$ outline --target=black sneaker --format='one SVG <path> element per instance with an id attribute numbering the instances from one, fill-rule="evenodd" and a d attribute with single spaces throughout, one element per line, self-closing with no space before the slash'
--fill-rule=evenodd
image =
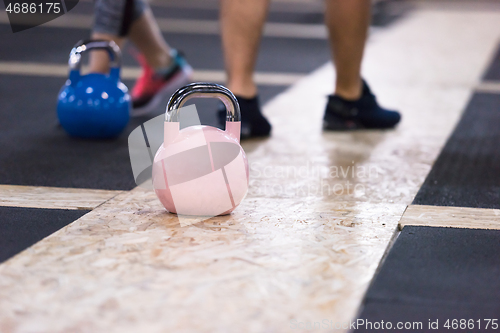
<path id="1" fill-rule="evenodd" d="M 361 97 L 357 100 L 353 101 L 346 100 L 336 95 L 330 95 L 327 104 L 323 120 L 323 129 L 337 131 L 364 129 L 387 129 L 392 128 L 399 123 L 401 116 L 399 112 L 385 109 L 379 106 L 374 95 L 363 79 L 363 89 Z"/>
<path id="2" fill-rule="evenodd" d="M 240 107 L 241 115 L 241 140 L 246 139 L 260 137 L 265 137 L 269 136 L 272 128 L 271 124 L 266 119 L 261 112 L 258 96 L 249 99 L 236 96 L 238 102 Z M 225 127 L 226 117 L 226 109 L 223 103 L 221 102 L 218 109 L 218 117 L 219 125 L 223 128 Z"/>

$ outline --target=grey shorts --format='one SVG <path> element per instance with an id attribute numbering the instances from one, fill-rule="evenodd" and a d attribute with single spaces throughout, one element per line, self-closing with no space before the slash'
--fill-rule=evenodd
<path id="1" fill-rule="evenodd" d="M 143 0 L 95 0 L 94 5 L 94 19 L 93 32 L 103 33 L 118 36 L 127 36 L 132 23 L 141 16 L 148 6 Z"/>

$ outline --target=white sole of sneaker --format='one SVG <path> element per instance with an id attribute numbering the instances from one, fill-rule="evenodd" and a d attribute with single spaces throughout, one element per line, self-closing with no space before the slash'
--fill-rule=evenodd
<path id="1" fill-rule="evenodd" d="M 192 82 L 193 70 L 189 64 L 183 67 L 182 71 L 174 76 L 169 84 L 167 84 L 154 96 L 150 102 L 142 107 L 138 108 L 132 108 L 130 115 L 132 117 L 138 117 L 146 115 L 150 113 L 162 103 L 166 101 L 176 90 L 189 83 Z"/>

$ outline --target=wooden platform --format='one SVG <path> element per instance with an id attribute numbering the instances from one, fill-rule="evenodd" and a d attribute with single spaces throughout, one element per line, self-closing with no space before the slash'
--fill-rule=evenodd
<path id="1" fill-rule="evenodd" d="M 0 265 L 0 332 L 289 332 L 293 323 L 322 321 L 345 322 L 355 318 L 364 293 L 399 226 L 416 223 L 413 217 L 431 216 L 433 221 L 456 213 L 452 210 L 410 206 L 401 220 L 459 117 L 500 36 L 500 14 L 494 12 L 425 10 L 420 9 L 387 30 L 374 32 L 367 49 L 364 73 L 382 104 L 403 111 L 403 121 L 395 131 L 367 131 L 352 133 L 322 133 L 321 119 L 327 95 L 333 90 L 333 68 L 329 63 L 301 80 L 266 105 L 264 110 L 274 125 L 273 138 L 244 143 L 251 169 L 249 195 L 233 214 L 182 227 L 176 216 L 166 213 L 153 193 L 139 188 L 129 192 L 82 192 L 73 200 L 73 190 L 0 187 L 0 202 L 9 205 L 28 205 L 36 207 L 96 208 L 90 213 Z M 475 212 L 461 210 L 463 226 L 474 227 Z M 496 210 L 485 215 L 497 216 Z"/>

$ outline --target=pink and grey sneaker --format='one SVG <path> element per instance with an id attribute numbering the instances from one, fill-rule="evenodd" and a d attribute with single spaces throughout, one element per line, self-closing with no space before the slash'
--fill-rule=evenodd
<path id="1" fill-rule="evenodd" d="M 131 117 L 136 117 L 146 115 L 155 109 L 162 101 L 166 101 L 177 89 L 191 82 L 193 70 L 182 55 L 173 49 L 172 55 L 173 63 L 170 67 L 158 70 L 155 70 L 148 65 L 143 55 L 138 55 L 137 58 L 143 70 L 142 74 L 137 81 L 131 92 L 132 101 L 133 107 L 131 113 Z"/>

